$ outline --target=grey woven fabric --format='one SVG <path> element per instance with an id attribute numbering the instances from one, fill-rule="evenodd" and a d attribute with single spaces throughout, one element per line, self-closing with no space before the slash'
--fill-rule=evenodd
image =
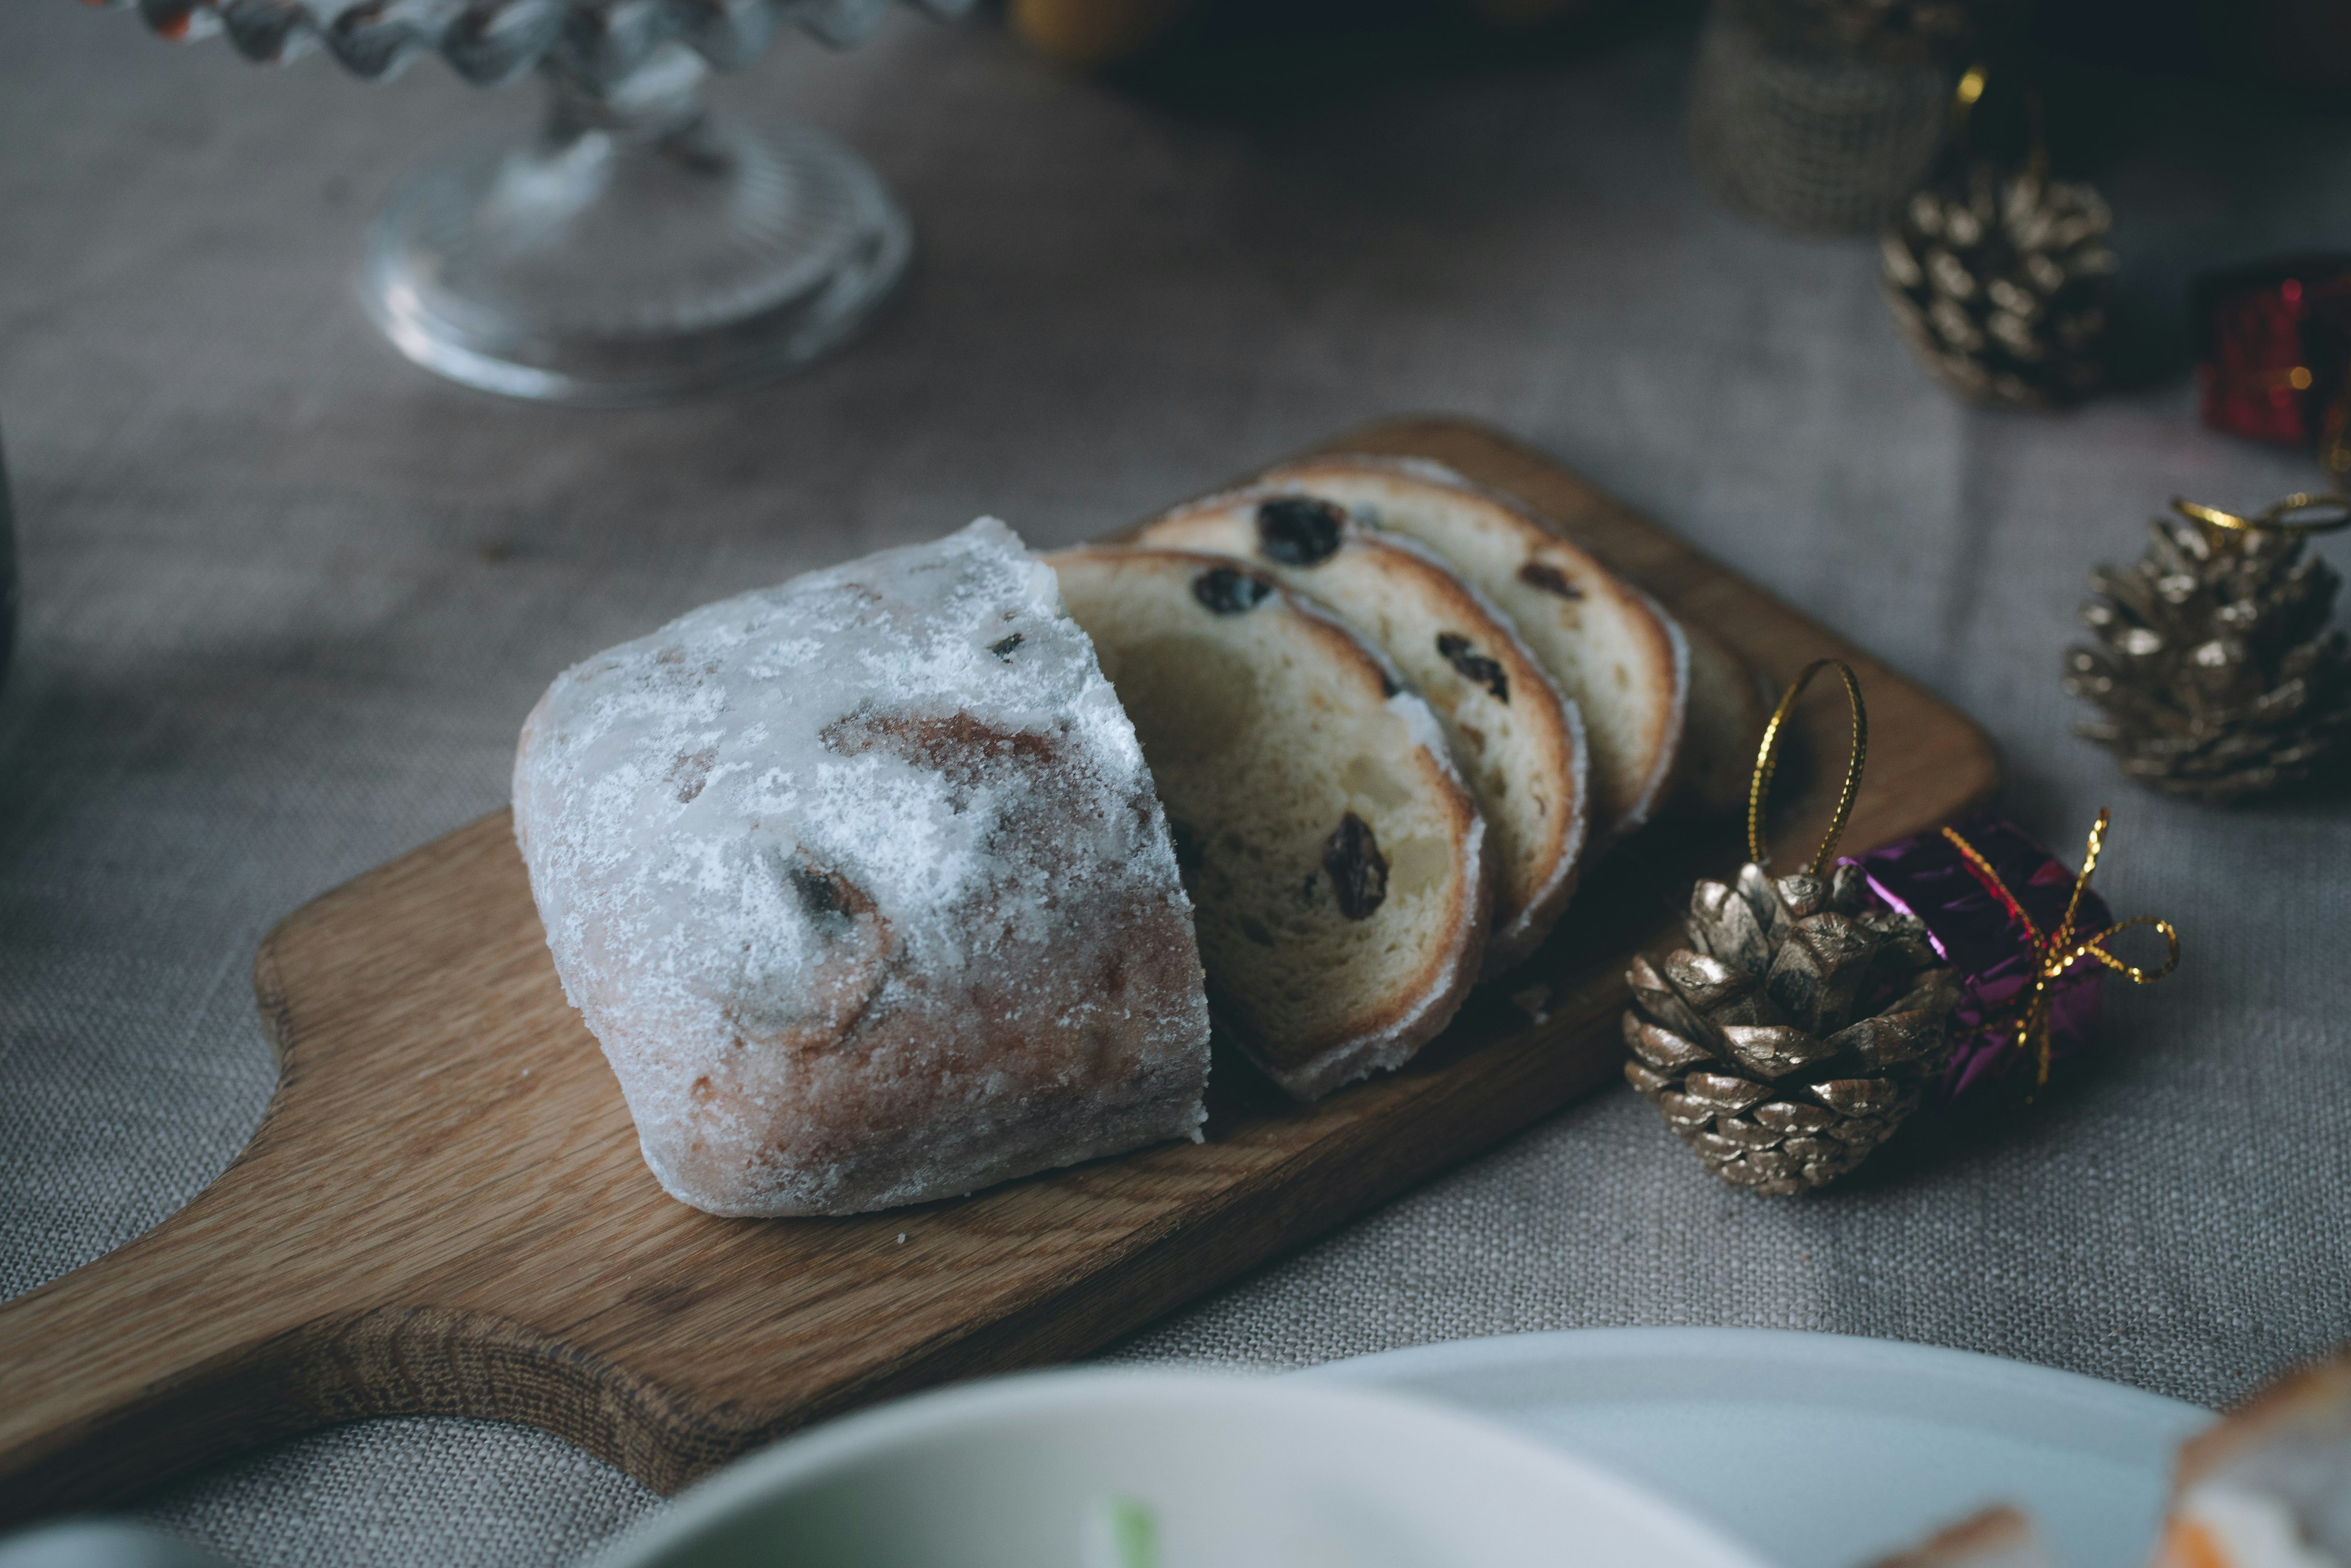
<path id="1" fill-rule="evenodd" d="M 2056 675 L 2089 564 L 2136 554 L 2142 519 L 2175 492 L 2255 506 L 2317 477 L 2310 462 L 2202 433 L 2184 371 L 2058 420 L 1964 410 L 1910 363 L 1876 298 L 1875 249 L 1743 227 L 1698 191 L 1680 141 L 1689 30 L 1573 59 L 1295 85 L 1266 104 L 1153 103 L 1052 73 L 985 22 L 950 29 L 900 16 L 853 56 L 789 46 L 722 91 L 739 109 L 791 108 L 866 149 L 916 215 L 925 249 L 906 298 L 850 351 L 795 382 L 665 410 L 592 415 L 504 404 L 434 383 L 374 340 L 349 292 L 363 217 L 424 149 L 530 113 L 526 93 L 475 94 L 432 66 L 369 89 L 314 61 L 281 75 L 158 42 L 120 14 L 27 0 L 0 7 L 0 397 L 22 534 L 26 633 L 0 708 L 0 1293 L 26 1291 L 162 1219 L 221 1169 L 260 1116 L 272 1077 L 246 988 L 250 951 L 270 920 L 345 878 L 499 804 L 515 727 L 554 670 L 699 602 L 994 510 L 1047 546 L 1079 538 L 1359 421 L 1398 410 L 1453 409 L 1504 423 L 1966 707 L 2010 758 L 2011 810 L 2071 856 L 2101 803 L 2118 813 L 2100 885 L 2117 910 L 2178 919 L 2188 958 L 2159 989 L 2109 993 L 2109 1038 L 2095 1074 L 2004 1128 L 1918 1150 L 1813 1201 L 1764 1202 L 1718 1186 L 1628 1092 L 1611 1092 L 1135 1337 L 1114 1354 L 1276 1367 L 1452 1336 L 1623 1322 L 1784 1326 L 1897 1337 L 2016 1356 L 2213 1403 L 2351 1333 L 2351 1164 L 2343 1132 L 2351 810 L 2338 799 L 2220 814 L 2130 791 L 2070 727 Z M 398 1420 L 311 1436 L 172 1483 L 144 1511 L 243 1563 L 277 1564 L 566 1563 L 653 1504 L 631 1480 L 527 1429 Z M 2351 221 L 2351 132 L 2175 114 L 2154 97 L 2118 107 L 2110 171 L 2129 291 L 2168 305 L 2192 265 L 2325 240 Z"/>

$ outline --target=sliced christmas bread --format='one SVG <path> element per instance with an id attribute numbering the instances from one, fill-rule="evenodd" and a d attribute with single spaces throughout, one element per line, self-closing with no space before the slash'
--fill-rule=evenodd
<path id="1" fill-rule="evenodd" d="M 1534 951 L 1567 906 L 1585 836 L 1588 786 L 1580 716 L 1499 612 L 1425 548 L 1404 535 L 1379 535 L 1349 523 L 1344 509 L 1328 501 L 1250 488 L 1203 500 L 1166 515 L 1142 530 L 1143 545 L 1239 557 L 1335 612 L 1390 657 L 1436 713 L 1489 826 L 1497 889 L 1483 973 L 1498 974 Z"/>
<path id="2" fill-rule="evenodd" d="M 1423 542 L 1501 609 L 1582 713 L 1590 753 L 1593 839 L 1596 845 L 1635 829 L 1662 805 L 1671 781 L 1685 721 L 1689 678 L 1687 644 L 1681 630 L 1647 595 L 1622 581 L 1589 554 L 1555 532 L 1519 502 L 1477 486 L 1440 465 L 1416 460 L 1341 455 L 1286 465 L 1261 476 L 1259 483 L 1273 491 L 1322 497 L 1343 506 L 1358 520 Z"/>
<path id="3" fill-rule="evenodd" d="M 1478 974 L 1491 896 L 1483 823 L 1427 706 L 1404 687 L 1392 667 L 1335 617 L 1280 586 L 1270 574 L 1215 555 L 1098 546 L 1051 555 L 1069 612 L 1092 639 L 1102 668 L 1134 724 L 1175 836 L 1183 879 L 1193 898 L 1212 1012 L 1250 1058 L 1293 1096 L 1309 1101 L 1372 1071 L 1399 1066 L 1451 1019 Z"/>

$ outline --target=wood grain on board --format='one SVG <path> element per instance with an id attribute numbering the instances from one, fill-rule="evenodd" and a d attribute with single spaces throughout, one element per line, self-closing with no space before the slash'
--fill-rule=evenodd
<path id="1" fill-rule="evenodd" d="M 1475 996 L 1453 1026 L 1407 1070 L 1295 1109 L 1220 1059 L 1209 1136 L 1023 1180 L 965 1198 L 848 1219 L 720 1220 L 665 1197 L 643 1166 L 614 1078 L 558 986 L 504 811 L 371 872 L 287 916 L 261 945 L 255 982 L 280 1065 L 280 1086 L 245 1153 L 183 1211 L 118 1250 L 0 1309 L 0 1522 L 118 1500 L 169 1474 L 301 1429 L 360 1416 L 418 1412 L 525 1421 L 584 1448 L 664 1491 L 804 1423 L 944 1381 L 1079 1355 L 1421 1181 L 1616 1075 L 1624 959 L 1667 933 L 1693 876 L 1738 863 L 1735 825 L 1661 821 L 1587 873 L 1575 909 L 1535 959 Z M 1538 455 L 1480 425 L 1426 418 L 1356 431 L 1323 448 L 1429 456 L 1528 500 L 1781 682 L 1814 656 L 1840 655 L 1859 670 L 1871 706 L 1871 769 L 1846 838 L 1863 846 L 1935 824 L 1992 793 L 2000 770 L 1987 738 L 1960 715 Z M 1802 709 L 1802 736 L 1826 766 L 1793 772 L 1772 840 L 1793 864 L 1828 816 L 1847 723 L 1832 685 Z M 1536 1024 L 1510 996 L 1547 985 L 1549 1016 Z"/>

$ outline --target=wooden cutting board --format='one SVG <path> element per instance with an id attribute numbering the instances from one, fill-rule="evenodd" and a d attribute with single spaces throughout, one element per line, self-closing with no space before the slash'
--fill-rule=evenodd
<path id="1" fill-rule="evenodd" d="M 1220 1061 L 1206 1144 L 1163 1146 L 935 1204 L 851 1219 L 722 1220 L 666 1198 L 644 1167 L 614 1078 L 559 988 L 503 810 L 369 873 L 287 916 L 260 946 L 255 986 L 280 1062 L 280 1085 L 250 1145 L 208 1190 L 144 1237 L 0 1309 L 0 1522 L 118 1500 L 172 1473 L 298 1430 L 360 1416 L 422 1413 L 526 1421 L 586 1448 L 664 1492 L 801 1424 L 947 1380 L 1078 1356 L 1464 1159 L 1616 1075 L 1625 956 L 1667 936 L 1693 878 L 1740 860 L 1736 825 L 1659 822 L 1588 873 L 1575 908 L 1543 953 L 1476 997 L 1411 1068 L 1298 1110 Z M 1842 656 L 1859 671 L 1871 708 L 1871 768 L 1845 840 L 1865 846 L 1937 824 L 1993 792 L 2000 767 L 1986 737 L 1959 714 L 1541 456 L 1479 425 L 1425 418 L 1356 431 L 1324 448 L 1429 456 L 1524 498 L 1782 682 L 1815 656 Z M 1829 815 L 1847 721 L 1832 687 L 1803 706 L 1802 737 L 1826 765 L 1792 778 L 1772 841 L 1799 861 Z M 1511 997 L 1548 987 L 1540 1023 Z"/>

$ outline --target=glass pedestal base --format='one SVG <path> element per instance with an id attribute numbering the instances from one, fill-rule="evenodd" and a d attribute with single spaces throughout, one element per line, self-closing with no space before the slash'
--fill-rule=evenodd
<path id="1" fill-rule="evenodd" d="M 912 250 L 909 221 L 866 163 L 830 138 L 798 125 L 751 131 L 708 113 L 695 94 L 704 68 L 681 48 L 658 57 L 622 83 L 590 92 L 557 77 L 550 120 L 536 139 L 462 148 L 399 190 L 371 228 L 360 284 L 362 302 L 381 329 L 413 361 L 459 382 L 518 398 L 580 405 L 641 404 L 778 374 L 801 365 L 847 339 L 901 279 Z"/>

